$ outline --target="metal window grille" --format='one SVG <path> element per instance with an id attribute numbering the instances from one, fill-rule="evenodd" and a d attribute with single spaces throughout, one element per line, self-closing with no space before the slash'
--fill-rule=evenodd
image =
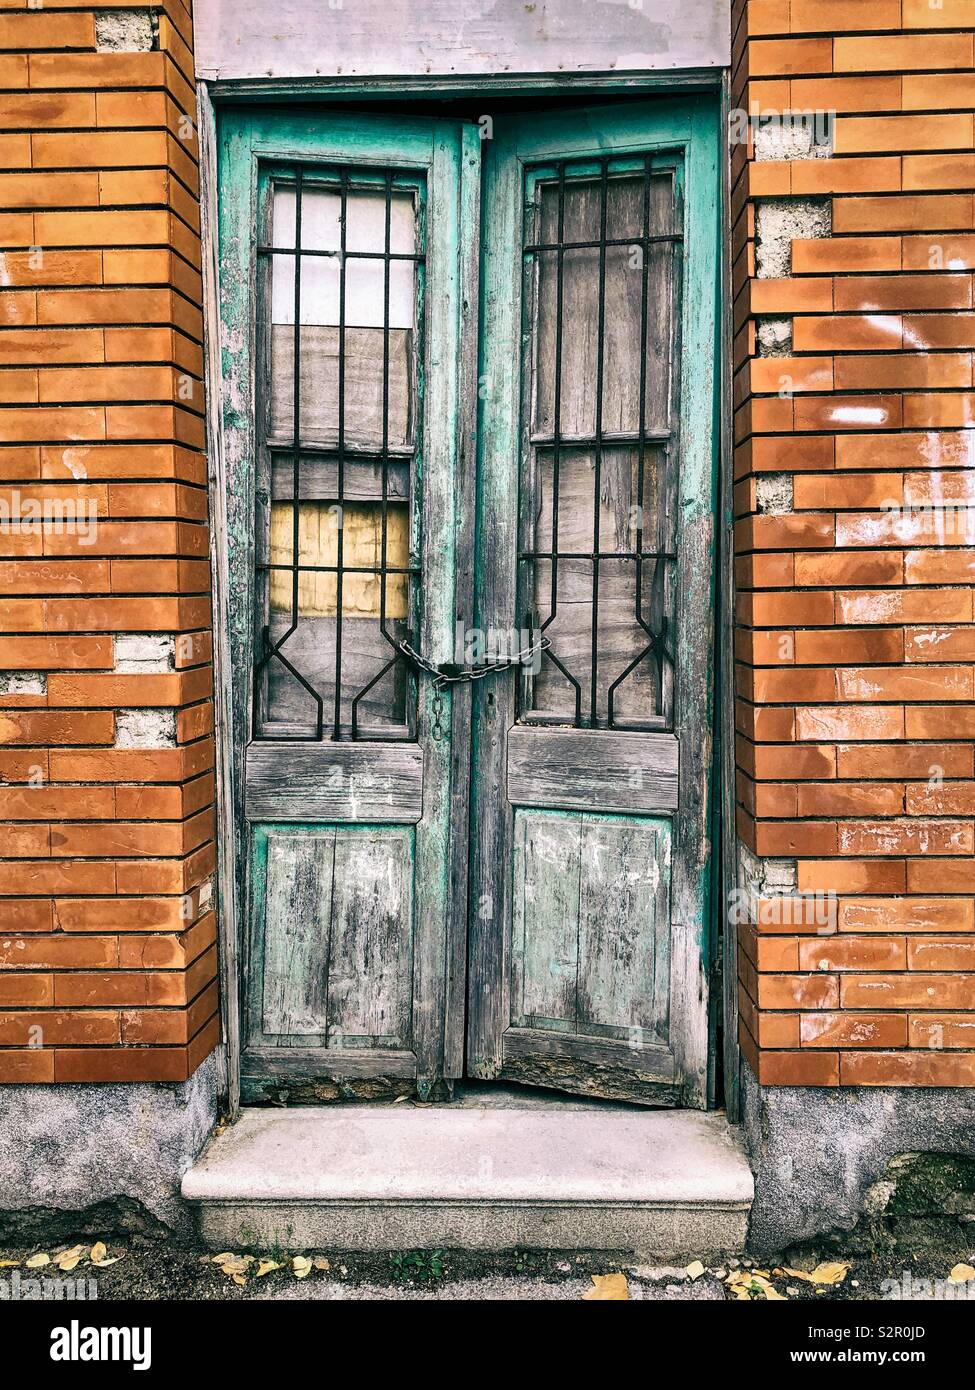
<path id="1" fill-rule="evenodd" d="M 674 369 L 666 385 L 666 419 L 652 428 L 648 423 L 648 328 L 652 306 L 651 261 L 655 249 L 670 262 L 665 287 L 671 295 L 669 361 L 677 363 L 682 239 L 676 157 L 656 154 L 636 161 L 607 158 L 580 163 L 567 161 L 527 169 L 523 252 L 521 540 L 518 554 L 520 603 L 531 641 L 548 635 L 552 642 L 541 658 L 563 681 L 562 713 L 543 717 L 536 709 L 533 694 L 538 674 L 525 676 L 519 692 L 518 720 L 622 729 L 672 727 L 673 656 L 669 640 L 676 539 L 672 535 L 677 455 Z M 613 247 L 637 253 L 635 274 L 639 275 L 639 369 L 638 407 L 635 428 L 618 430 L 604 425 L 607 257 Z M 578 252 L 592 252 L 597 263 L 594 428 L 579 433 L 564 426 L 566 394 L 580 385 L 565 374 L 567 258 Z M 636 499 L 632 544 L 607 546 L 600 530 L 606 451 L 623 446 L 635 451 Z M 601 649 L 602 591 L 609 566 L 630 566 L 633 617 L 640 647 L 621 665 L 613 666 Z M 593 498 L 591 544 L 566 548 L 562 539 L 565 503 L 559 494 L 568 451 L 585 451 L 591 458 Z M 567 571 L 572 565 L 590 567 L 588 672 L 574 671 L 557 635 Z M 539 268 L 546 263 L 554 277 L 554 372 L 552 376 L 551 429 L 539 431 L 533 417 L 540 348 Z M 621 236 L 608 235 L 608 210 L 614 178 L 642 181 L 641 226 Z M 595 235 L 581 238 L 567 234 L 567 203 L 584 184 L 596 196 L 598 212 Z M 550 468 L 548 545 L 538 546 L 536 521 L 539 504 L 524 496 L 543 452 Z M 645 717 L 619 714 L 620 695 L 635 672 L 652 668 L 655 691 Z M 654 482 L 669 489 L 671 500 L 657 499 L 654 520 L 645 526 L 644 503 L 649 449 L 659 460 Z M 651 192 L 654 180 L 665 180 L 670 207 L 668 231 L 654 231 Z M 543 188 L 555 202 L 554 234 L 545 236 L 540 202 Z M 549 595 L 541 613 L 536 598 L 540 575 Z"/>
<path id="2" fill-rule="evenodd" d="M 287 257 L 294 267 L 293 342 L 290 375 L 292 426 L 290 440 L 269 437 L 266 408 L 262 442 L 268 486 L 264 499 L 267 515 L 258 519 L 258 547 L 255 567 L 265 602 L 258 604 L 254 672 L 253 737 L 266 740 L 412 739 L 415 735 L 415 692 L 413 676 L 406 663 L 388 618 L 388 592 L 391 581 L 406 585 L 410 627 L 417 625 L 419 597 L 419 507 L 414 504 L 421 431 L 416 397 L 423 356 L 423 294 L 425 250 L 422 210 L 422 175 L 317 164 L 313 166 L 290 165 L 277 168 L 270 184 L 271 199 L 279 189 L 294 190 L 294 245 L 275 245 L 273 234 L 256 247 L 264 324 L 258 326 L 264 346 L 261 374 L 267 396 L 271 394 L 267 324 L 272 269 Z M 369 447 L 349 440 L 347 427 L 347 392 L 350 331 L 346 321 L 349 271 L 357 262 L 382 265 L 381 437 Z M 307 378 L 303 392 L 302 363 L 303 266 L 317 258 L 329 258 L 338 272 L 337 373 L 334 406 L 336 438 L 325 444 L 306 438 Z M 408 384 L 412 434 L 406 445 L 390 441 L 390 268 L 399 261 L 414 266 L 413 368 Z M 344 639 L 348 628 L 345 597 L 350 576 L 372 575 L 378 583 L 378 628 L 389 651 L 384 664 L 357 685 L 343 688 Z M 303 669 L 286 648 L 303 621 L 298 597 L 302 575 L 334 575 L 334 660 L 327 671 Z M 310 466 L 327 458 L 333 470 L 337 532 L 334 563 L 311 563 L 301 557 L 299 528 L 305 475 Z M 379 554 L 374 564 L 347 559 L 344 520 L 351 471 L 365 465 L 379 475 L 374 502 L 379 514 Z M 383 249 L 352 249 L 347 243 L 349 198 L 362 192 L 385 199 Z M 303 244 L 303 200 L 322 190 L 339 197 L 339 246 L 327 249 Z M 403 667 L 405 715 L 400 727 L 371 728 L 362 715 L 363 700 L 399 666 Z M 276 662 L 307 695 L 308 720 L 276 721 L 268 710 L 269 673 Z M 389 550 L 390 504 L 403 501 L 403 489 L 391 490 L 391 470 L 406 471 L 405 499 L 408 508 L 409 564 L 392 563 Z M 412 192 L 415 199 L 415 238 L 413 251 L 393 250 L 391 221 L 394 193 Z M 290 508 L 290 561 L 272 559 L 267 525 L 270 498 Z M 274 574 L 288 577 L 291 609 L 283 630 L 271 635 L 269 587 Z M 269 481 L 284 476 L 290 484 L 284 497 Z"/>

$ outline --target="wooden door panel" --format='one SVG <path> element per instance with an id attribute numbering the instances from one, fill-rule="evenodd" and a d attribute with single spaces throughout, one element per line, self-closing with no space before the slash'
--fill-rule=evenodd
<path id="1" fill-rule="evenodd" d="M 257 827 L 255 838 L 255 927 L 252 948 L 254 1004 L 251 1042 L 254 1046 L 320 1048 L 341 1053 L 360 1048 L 403 1049 L 412 1046 L 412 1011 L 414 842 L 412 829 L 319 827 L 302 829 Z"/>
<path id="2" fill-rule="evenodd" d="M 670 983 L 669 965 L 670 821 L 519 810 L 515 814 L 512 905 L 511 1027 L 618 1042 L 635 1066 L 642 1047 L 667 1046 Z M 622 1054 L 618 1064 L 625 1067 L 629 1059 Z"/>
<path id="3" fill-rule="evenodd" d="M 328 1027 L 328 929 L 332 900 L 334 853 L 334 832 L 325 831 L 296 838 L 287 832 L 266 834 L 265 889 L 262 939 L 263 949 L 263 979 L 261 1025 L 264 1034 L 276 1037 L 307 1036 L 326 1038 Z"/>
<path id="4" fill-rule="evenodd" d="M 517 725 L 507 733 L 507 796 L 512 805 L 600 811 L 651 812 L 676 810 L 678 803 L 679 742 L 673 734 L 635 734 L 620 732 L 578 730 L 547 730 Z"/>
<path id="5" fill-rule="evenodd" d="M 289 821 L 323 824 L 331 822 L 371 822 L 414 823 L 422 818 L 423 753 L 419 744 L 400 742 L 330 744 L 326 750 L 311 744 L 287 745 L 286 750 L 274 742 L 251 744 L 246 753 L 246 816 L 256 822 L 273 820 L 286 802 Z"/>

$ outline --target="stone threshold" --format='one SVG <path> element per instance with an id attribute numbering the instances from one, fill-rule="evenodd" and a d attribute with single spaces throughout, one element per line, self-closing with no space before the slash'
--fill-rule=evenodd
<path id="1" fill-rule="evenodd" d="M 720 1113 L 640 1110 L 616 1105 L 476 1104 L 469 1100 L 459 1105 L 419 1107 L 412 1104 L 250 1109 L 214 1140 L 182 1180 L 183 1197 L 198 1208 L 201 1232 L 207 1243 L 220 1248 L 387 1250 L 413 1248 L 512 1249 L 614 1249 L 676 1263 L 695 1257 L 711 1261 L 743 1249 L 753 1192 L 752 1175 L 738 1136 Z"/>

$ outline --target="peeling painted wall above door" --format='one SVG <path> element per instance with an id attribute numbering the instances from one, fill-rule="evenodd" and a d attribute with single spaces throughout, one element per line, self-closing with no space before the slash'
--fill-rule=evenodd
<path id="1" fill-rule="evenodd" d="M 349 0 L 280 0 L 271 7 L 261 0 L 198 0 L 194 8 L 198 76 L 211 80 L 336 77 L 626 72 L 720 67 L 730 63 L 729 0 L 552 0 L 549 4 L 522 0 Z"/>

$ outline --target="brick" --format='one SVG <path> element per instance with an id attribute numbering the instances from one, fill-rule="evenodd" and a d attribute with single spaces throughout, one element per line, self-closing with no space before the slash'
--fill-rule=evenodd
<path id="1" fill-rule="evenodd" d="M 835 1012 L 800 1014 L 800 1043 L 802 1047 L 844 1048 L 893 1048 L 906 1046 L 908 1041 L 907 1015 L 864 1012 Z"/>
<path id="2" fill-rule="evenodd" d="M 839 925 L 841 931 L 862 932 L 948 932 L 975 931 L 975 906 L 972 901 L 959 898 L 928 898 L 912 896 L 908 898 L 846 899 L 840 904 Z"/>
<path id="3" fill-rule="evenodd" d="M 17 1049 L 5 1049 L 0 1050 L 0 1084 L 46 1083 L 54 1081 L 54 1050 L 43 1050 L 39 1048 Z"/>
<path id="4" fill-rule="evenodd" d="M 918 971 L 971 971 L 975 966 L 975 940 L 963 940 L 927 938 L 908 942 L 908 969 Z M 965 904 L 959 904 L 968 908 L 967 922 L 960 926 L 947 925 L 944 930 L 972 930 L 971 912 L 972 904 L 970 900 Z"/>
<path id="5" fill-rule="evenodd" d="M 837 37 L 833 42 L 832 57 L 836 73 L 853 72 L 970 69 L 973 65 L 972 34 L 918 35 L 898 35 L 859 37 Z"/>
<path id="6" fill-rule="evenodd" d="M 909 1042 L 911 1047 L 937 1049 L 972 1049 L 975 1045 L 975 1014 L 909 1014 Z"/>
<path id="7" fill-rule="evenodd" d="M 872 1053 L 846 1052 L 841 1055 L 841 1076 L 843 1085 L 975 1086 L 975 1054 L 936 1054 L 928 1052 L 906 1052 Z"/>
<path id="8" fill-rule="evenodd" d="M 876 935 L 867 937 L 835 936 L 799 942 L 799 969 L 805 971 L 891 971 L 907 969 L 906 941 L 904 937 Z"/>
<path id="9" fill-rule="evenodd" d="M 82 1049 L 57 1049 L 55 1053 L 55 1077 L 60 1082 L 93 1082 L 157 1081 L 178 1082 L 186 1079 L 189 1074 L 187 1051 L 184 1047 L 125 1048 L 91 1048 Z"/>
<path id="10" fill-rule="evenodd" d="M 769 1051 L 761 1052 L 758 1079 L 764 1085 L 833 1086 L 839 1085 L 839 1052 L 791 1051 Z"/>
<path id="11" fill-rule="evenodd" d="M 956 973 L 948 974 L 918 973 L 896 974 L 863 974 L 851 973 L 841 977 L 839 982 L 842 1008 L 893 1009 L 903 1008 L 936 1009 L 975 1008 L 975 975 Z"/>
<path id="12" fill-rule="evenodd" d="M 760 41 L 752 42 L 749 46 L 749 74 L 753 77 L 765 75 L 783 76 L 793 74 L 828 73 L 832 66 L 832 40 L 828 38 L 809 38 Z"/>
<path id="13" fill-rule="evenodd" d="M 100 1045 L 115 1043 L 120 1040 L 119 1018 L 117 1012 L 89 1009 L 81 1011 L 49 1010 L 38 1012 L 25 1011 L 0 1013 L 0 1046 L 51 1047 L 61 1044 Z"/>
<path id="14" fill-rule="evenodd" d="M 0 49 L 22 52 L 40 49 L 93 49 L 95 45 L 94 17 L 92 13 L 63 13 L 35 12 L 16 14 L 8 13 L 0 14 Z"/>
<path id="15" fill-rule="evenodd" d="M 904 231 L 914 232 L 923 230 L 927 232 L 969 230 L 975 225 L 971 196 L 949 194 L 904 196 L 899 198 L 863 196 L 836 199 L 833 206 L 833 234 Z"/>

